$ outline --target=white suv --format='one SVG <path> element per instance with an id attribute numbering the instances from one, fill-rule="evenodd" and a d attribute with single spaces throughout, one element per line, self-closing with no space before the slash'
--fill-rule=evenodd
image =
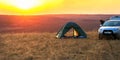
<path id="1" fill-rule="evenodd" d="M 108 20 L 103 23 L 103 25 L 101 25 L 101 26 L 98 30 L 99 35 L 99 39 L 102 39 L 107 37 L 111 37 L 115 39 L 120 39 L 120 20 L 115 20 L 117 19 L 113 20 Z"/>

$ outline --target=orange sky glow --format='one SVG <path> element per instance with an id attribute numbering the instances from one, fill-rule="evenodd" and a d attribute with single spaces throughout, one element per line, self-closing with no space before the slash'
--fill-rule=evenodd
<path id="1" fill-rule="evenodd" d="M 14 14 L 15 15 L 32 15 L 47 14 L 120 14 L 120 7 L 119 9 L 120 3 L 119 4 L 120 0 L 0 0 L 0 14 L 10 15 Z"/>

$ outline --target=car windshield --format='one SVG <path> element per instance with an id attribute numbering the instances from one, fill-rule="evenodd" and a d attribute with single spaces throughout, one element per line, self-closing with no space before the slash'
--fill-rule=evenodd
<path id="1" fill-rule="evenodd" d="M 105 26 L 120 26 L 120 21 L 107 21 L 102 25 Z"/>

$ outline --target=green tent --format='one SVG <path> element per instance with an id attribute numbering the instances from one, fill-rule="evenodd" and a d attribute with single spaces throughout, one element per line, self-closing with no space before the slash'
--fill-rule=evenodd
<path id="1" fill-rule="evenodd" d="M 73 37 L 76 38 L 87 38 L 87 37 L 86 33 L 82 30 L 80 26 L 73 22 L 69 22 L 63 26 L 57 34 L 56 37 L 59 38 L 65 38 L 66 36 L 65 35 L 69 30 L 73 28 Z"/>

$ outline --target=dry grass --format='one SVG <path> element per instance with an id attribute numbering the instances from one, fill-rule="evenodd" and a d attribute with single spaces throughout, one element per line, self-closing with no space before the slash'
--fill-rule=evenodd
<path id="1" fill-rule="evenodd" d="M 98 36 L 97 32 L 88 32 L 88 38 L 86 39 L 56 39 L 55 37 L 55 33 L 18 33 L 0 34 L 0 60 L 120 60 L 120 41 L 118 40 L 98 40 Z"/>

